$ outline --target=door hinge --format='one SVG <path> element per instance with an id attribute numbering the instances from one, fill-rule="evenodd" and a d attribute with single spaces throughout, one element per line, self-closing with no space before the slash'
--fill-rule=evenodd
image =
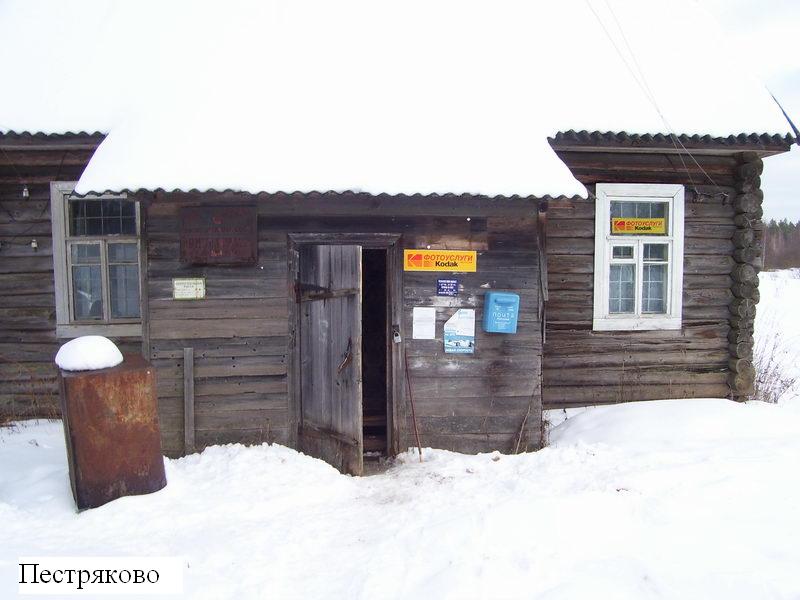
<path id="1" fill-rule="evenodd" d="M 309 284 L 295 283 L 295 301 L 298 303 L 310 301 L 316 301 L 342 297 L 359 294 L 360 290 L 357 288 L 333 289 L 326 287 Z"/>

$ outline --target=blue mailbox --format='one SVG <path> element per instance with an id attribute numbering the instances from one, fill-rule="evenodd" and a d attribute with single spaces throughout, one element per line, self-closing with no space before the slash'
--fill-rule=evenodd
<path id="1" fill-rule="evenodd" d="M 519 310 L 519 294 L 504 292 L 487 292 L 485 296 L 483 323 L 483 327 L 485 332 L 516 334 Z"/>

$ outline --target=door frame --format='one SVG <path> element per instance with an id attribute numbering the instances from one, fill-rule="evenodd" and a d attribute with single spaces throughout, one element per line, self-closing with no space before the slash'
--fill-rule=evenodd
<path id="1" fill-rule="evenodd" d="M 387 357 L 386 381 L 387 411 L 387 452 L 392 456 L 399 453 L 399 429 L 403 419 L 402 408 L 405 404 L 405 378 L 403 364 L 403 351 L 405 340 L 402 315 L 403 282 L 401 234 L 387 233 L 288 233 L 288 266 L 287 289 L 289 309 L 289 329 L 287 355 L 289 371 L 288 376 L 289 426 L 288 439 L 293 448 L 298 448 L 298 428 L 301 417 L 300 352 L 298 341 L 299 306 L 295 298 L 295 286 L 299 273 L 299 245 L 357 245 L 369 249 L 382 249 L 386 251 L 387 287 L 387 317 L 386 321 Z M 398 328 L 403 342 L 396 345 L 393 341 L 393 326 Z"/>

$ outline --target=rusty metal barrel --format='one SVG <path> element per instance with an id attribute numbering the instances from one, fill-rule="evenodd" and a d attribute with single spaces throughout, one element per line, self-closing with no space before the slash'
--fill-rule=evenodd
<path id="1" fill-rule="evenodd" d="M 60 371 L 59 378 L 61 406 L 67 449 L 71 487 L 78 510 L 97 507 L 122 496 L 146 494 L 160 490 L 167 484 L 162 454 L 154 369 L 144 358 L 136 354 L 126 354 L 122 363 L 111 368 L 89 371 Z"/>

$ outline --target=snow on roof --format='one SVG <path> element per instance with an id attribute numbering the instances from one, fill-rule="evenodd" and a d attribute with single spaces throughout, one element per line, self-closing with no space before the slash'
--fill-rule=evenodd
<path id="1" fill-rule="evenodd" d="M 78 192 L 147 188 L 258 191 L 361 190 L 374 193 L 472 193 L 492 195 L 586 194 L 550 148 L 546 138 L 561 130 L 576 129 L 726 135 L 742 132 L 785 133 L 789 128 L 764 87 L 739 65 L 708 15 L 692 0 L 564 0 L 546 3 L 527 0 L 338 0 L 198 1 L 8 0 L 0 5 L 0 58 L 11 93 L 0 95 L 0 131 L 23 130 L 56 133 L 81 130 L 109 132 L 80 180 Z"/>

